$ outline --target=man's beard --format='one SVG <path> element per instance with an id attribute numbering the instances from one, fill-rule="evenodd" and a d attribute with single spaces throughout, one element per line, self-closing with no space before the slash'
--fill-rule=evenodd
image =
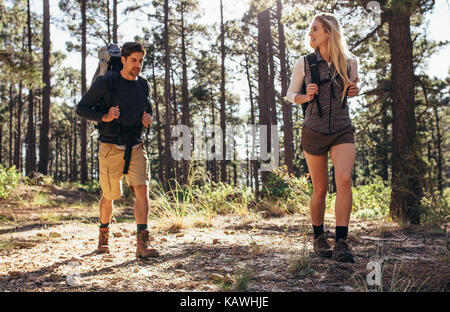
<path id="1" fill-rule="evenodd" d="M 129 73 L 131 76 L 136 77 L 139 75 L 140 72 L 141 71 L 135 68 L 134 68 L 130 70 Z"/>

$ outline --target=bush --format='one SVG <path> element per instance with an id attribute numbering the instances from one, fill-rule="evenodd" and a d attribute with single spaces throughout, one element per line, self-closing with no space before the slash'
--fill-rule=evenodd
<path id="1" fill-rule="evenodd" d="M 16 187 L 20 179 L 20 173 L 16 170 L 15 166 L 11 167 L 7 169 L 2 165 L 0 163 L 0 199 L 2 199 L 7 198 Z"/>
<path id="2" fill-rule="evenodd" d="M 308 175 L 297 177 L 287 171 L 287 166 L 279 167 L 268 175 L 267 183 L 265 184 L 264 189 L 269 199 L 276 202 L 285 202 L 287 210 L 292 213 L 301 210 L 306 207 L 309 207 L 309 203 L 312 195 L 312 185 L 308 180 Z"/>
<path id="3" fill-rule="evenodd" d="M 352 216 L 364 219 L 381 219 L 387 216 L 389 212 L 389 207 L 391 195 L 391 188 L 389 184 L 383 181 L 381 177 L 375 177 L 369 184 L 352 187 L 352 193 L 353 197 L 352 204 Z M 336 193 L 328 194 L 326 204 L 328 208 L 334 208 Z"/>
<path id="4" fill-rule="evenodd" d="M 421 216 L 421 224 L 434 226 L 435 225 L 440 225 L 447 222 L 449 218 L 450 212 L 449 201 L 450 203 L 450 188 L 445 188 L 443 194 L 438 191 L 432 194 L 428 193 L 425 193 L 421 203 L 424 211 Z"/>
<path id="5" fill-rule="evenodd" d="M 389 206 L 391 198 L 391 188 L 389 184 L 383 181 L 381 177 L 376 177 L 372 182 L 366 185 L 362 185 L 352 188 L 353 198 L 353 204 L 352 211 L 355 217 L 370 219 L 378 219 L 386 217 L 389 212 Z"/>
<path id="6" fill-rule="evenodd" d="M 99 181 L 95 179 L 91 180 L 89 180 L 86 184 L 78 183 L 80 182 L 75 182 L 73 185 L 76 189 L 87 192 L 87 193 L 99 195 L 101 194 L 101 189 Z"/>

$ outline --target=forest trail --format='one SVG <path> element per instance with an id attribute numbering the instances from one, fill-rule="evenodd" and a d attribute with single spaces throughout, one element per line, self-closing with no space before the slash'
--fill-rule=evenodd
<path id="1" fill-rule="evenodd" d="M 355 253 L 355 263 L 339 263 L 332 259 L 317 258 L 312 253 L 312 235 L 307 215 L 296 214 L 279 217 L 265 217 L 252 213 L 245 215 L 221 215 L 213 217 L 209 222 L 183 228 L 174 234 L 160 228 L 161 219 L 151 219 L 149 223 L 153 247 L 160 251 L 161 257 L 144 261 L 135 259 L 136 230 L 131 206 L 116 209 L 115 218 L 116 222 L 111 225 L 111 254 L 95 254 L 98 240 L 96 197 L 83 192 L 71 191 L 64 192 L 53 187 L 53 195 L 60 200 L 72 203 L 64 208 L 55 206 L 38 209 L 20 209 L 14 200 L 0 202 L 0 215 L 4 218 L 0 223 L 0 291 L 54 292 L 105 291 L 231 291 L 235 290 L 296 292 L 309 291 L 376 291 L 375 286 L 367 286 L 368 262 L 379 260 L 384 291 L 449 291 L 450 278 L 448 240 L 445 230 L 431 229 L 417 226 L 401 227 L 394 223 L 352 219 L 349 231 L 349 241 Z M 331 244 L 334 238 L 333 216 L 327 215 L 325 226 Z M 19 225 L 18 230 L 6 216 L 11 215 L 9 208 L 13 208 Z M 87 209 L 73 204 L 81 199 L 92 202 Z M 22 198 L 30 189 L 22 189 Z M 22 205 L 27 206 L 27 202 L 21 201 Z"/>

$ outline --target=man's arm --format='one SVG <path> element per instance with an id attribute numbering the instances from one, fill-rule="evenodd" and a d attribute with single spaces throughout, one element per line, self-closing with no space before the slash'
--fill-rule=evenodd
<path id="1" fill-rule="evenodd" d="M 103 116 L 109 112 L 99 112 L 93 109 L 99 102 L 106 93 L 108 88 L 106 75 L 97 78 L 93 84 L 90 88 L 82 97 L 76 108 L 76 113 L 80 116 L 89 120 L 100 122 Z"/>

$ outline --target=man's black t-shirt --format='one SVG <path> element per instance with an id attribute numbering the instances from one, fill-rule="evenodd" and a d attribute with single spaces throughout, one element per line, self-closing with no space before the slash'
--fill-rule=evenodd
<path id="1" fill-rule="evenodd" d="M 111 89 L 112 72 L 105 75 L 99 76 L 87 92 L 83 96 L 77 106 L 76 112 L 80 116 L 89 120 L 100 122 L 103 115 L 108 113 L 109 107 L 119 105 L 120 113 L 120 124 L 128 126 L 140 121 L 144 111 L 152 115 L 152 111 L 150 99 L 150 92 L 148 92 L 148 98 L 146 95 L 142 83 L 146 84 L 149 91 L 150 87 L 148 81 L 141 77 L 137 80 L 130 80 L 124 79 L 119 73 L 118 82 L 118 87 L 113 99 L 111 96 Z"/>

